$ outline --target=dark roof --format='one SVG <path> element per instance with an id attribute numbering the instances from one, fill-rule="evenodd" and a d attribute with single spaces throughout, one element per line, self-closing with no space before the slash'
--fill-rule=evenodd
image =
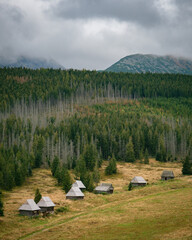
<path id="1" fill-rule="evenodd" d="M 164 170 L 161 176 L 162 177 L 174 177 L 174 175 L 173 171 Z"/>

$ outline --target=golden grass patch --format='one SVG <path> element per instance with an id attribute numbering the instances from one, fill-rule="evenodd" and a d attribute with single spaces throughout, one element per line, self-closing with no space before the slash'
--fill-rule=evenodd
<path id="1" fill-rule="evenodd" d="M 51 175 L 50 170 L 44 169 L 38 169 L 33 171 L 33 176 L 29 178 L 23 186 L 15 188 L 10 192 L 4 192 L 4 199 L 5 217 L 0 218 L 0 239 L 43 239 L 115 239 L 190 239 L 192 235 L 189 230 L 192 226 L 192 217 L 189 213 L 192 208 L 192 176 L 181 176 L 181 164 L 177 163 L 160 163 L 150 158 L 150 164 L 145 165 L 140 163 L 117 163 L 118 174 L 113 176 L 105 176 L 103 172 L 108 162 L 104 162 L 101 170 L 102 182 L 111 182 L 114 186 L 114 194 L 110 195 L 96 195 L 92 193 L 85 192 L 85 200 L 66 200 L 64 191 L 57 186 L 57 182 Z M 19 206 L 29 198 L 34 198 L 35 188 L 39 188 L 42 195 L 49 196 L 56 205 L 56 209 L 63 206 L 69 206 L 69 212 L 55 214 L 45 218 L 41 217 L 35 218 L 31 218 L 19 216 L 18 211 Z M 142 176 L 148 181 L 149 185 L 142 188 L 137 188 L 131 191 L 127 191 L 127 187 L 130 181 L 134 176 Z M 161 172 L 165 169 L 173 170 L 176 178 L 172 181 L 160 182 Z"/>

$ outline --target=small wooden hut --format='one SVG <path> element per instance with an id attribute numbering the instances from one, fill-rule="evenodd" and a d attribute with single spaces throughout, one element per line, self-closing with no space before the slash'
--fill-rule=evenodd
<path id="1" fill-rule="evenodd" d="M 55 205 L 49 197 L 42 197 L 41 200 L 36 204 L 39 206 L 41 210 L 41 212 L 53 213 L 54 211 L 54 209 Z"/>
<path id="2" fill-rule="evenodd" d="M 131 183 L 133 187 L 138 186 L 145 186 L 147 183 L 143 177 L 139 176 L 135 176 L 131 181 Z"/>
<path id="3" fill-rule="evenodd" d="M 73 183 L 72 187 L 77 187 L 81 190 L 85 190 L 86 188 L 84 184 L 83 185 L 82 181 L 78 180 L 77 179 L 75 183 Z"/>
<path id="4" fill-rule="evenodd" d="M 113 188 L 112 184 L 108 183 L 102 183 L 94 189 L 94 192 L 97 194 L 112 194 L 114 190 L 114 186 Z"/>
<path id="5" fill-rule="evenodd" d="M 167 180 L 174 179 L 174 175 L 173 171 L 164 170 L 161 176 L 161 180 Z"/>
<path id="6" fill-rule="evenodd" d="M 84 195 L 81 190 L 77 187 L 72 187 L 66 195 L 66 199 L 84 199 Z"/>
<path id="7" fill-rule="evenodd" d="M 40 209 L 36 203 L 35 203 L 33 199 L 27 199 L 26 203 L 23 204 L 19 209 L 19 211 L 21 215 L 30 216 L 35 216 L 39 215 Z"/>

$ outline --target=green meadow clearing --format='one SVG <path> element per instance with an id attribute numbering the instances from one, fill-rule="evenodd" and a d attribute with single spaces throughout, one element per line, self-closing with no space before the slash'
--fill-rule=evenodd
<path id="1" fill-rule="evenodd" d="M 32 177 L 28 178 L 25 184 L 21 187 L 17 187 L 9 192 L 4 192 L 4 210 L 5 216 L 0 218 L 0 239 L 40 239 L 76 239 L 80 240 L 87 239 L 93 240 L 110 239 L 160 239 L 164 240 L 169 239 L 192 239 L 192 176 L 182 176 L 181 171 L 182 166 L 178 163 L 161 163 L 150 158 L 150 164 L 145 165 L 138 163 L 118 163 L 118 174 L 110 177 L 104 175 L 105 162 L 101 170 L 101 182 L 111 182 L 114 187 L 114 194 L 110 195 L 96 195 L 92 193 L 85 192 L 85 199 L 73 201 L 65 199 L 64 191 L 56 185 L 56 181 L 51 175 L 50 170 L 44 169 L 39 169 L 35 170 Z M 38 187 L 42 195 L 50 197 L 56 205 L 56 209 L 63 207 L 68 210 L 46 217 L 29 218 L 18 215 L 18 207 L 29 198 L 34 198 L 34 191 Z M 129 182 L 135 176 L 142 176 L 149 182 L 148 186 L 141 188 L 136 188 L 131 191 L 127 191 Z M 176 177 L 175 180 L 164 182 L 160 181 L 161 174 L 164 169 L 173 170 Z"/>

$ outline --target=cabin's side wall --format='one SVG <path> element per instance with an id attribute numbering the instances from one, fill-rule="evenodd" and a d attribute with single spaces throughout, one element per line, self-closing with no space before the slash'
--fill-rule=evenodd
<path id="1" fill-rule="evenodd" d="M 29 211 L 19 210 L 19 213 L 22 215 L 31 217 L 29 216 L 35 216 L 39 215 L 39 211 Z"/>
<path id="2" fill-rule="evenodd" d="M 54 207 L 39 207 L 41 208 L 41 212 L 54 212 Z"/>
<path id="3" fill-rule="evenodd" d="M 132 183 L 133 188 L 134 187 L 141 186 L 146 186 L 146 183 Z"/>
<path id="4" fill-rule="evenodd" d="M 161 177 L 161 180 L 167 181 L 166 180 L 174 179 L 174 177 L 163 177 L 165 176 Z"/>
<path id="5" fill-rule="evenodd" d="M 66 199 L 84 199 L 84 196 L 66 196 Z"/>

